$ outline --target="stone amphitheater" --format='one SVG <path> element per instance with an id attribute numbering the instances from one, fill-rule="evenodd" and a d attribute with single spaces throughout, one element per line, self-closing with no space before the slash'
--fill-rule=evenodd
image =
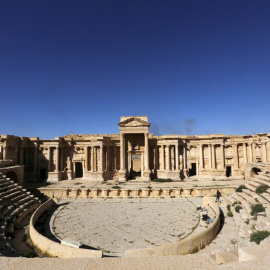
<path id="1" fill-rule="evenodd" d="M 63 140 L 57 138 L 57 143 L 61 143 L 62 150 L 57 150 L 56 142 L 40 141 L 36 138 L 29 139 L 12 136 L 2 135 L 0 142 L 0 269 L 177 269 L 270 269 L 268 255 L 270 243 L 270 191 L 269 133 L 252 136 L 232 137 L 211 136 L 199 138 L 169 137 L 157 138 L 145 136 L 143 140 L 122 136 L 119 144 L 115 136 L 109 138 L 98 135 L 98 139 L 108 144 L 105 152 L 100 141 L 97 149 L 97 138 L 76 136 L 76 141 L 64 146 Z M 123 118 L 119 126 L 122 134 L 145 132 L 149 125 L 145 118 L 133 119 Z M 214 200 L 218 189 L 222 195 L 219 203 Z M 47 153 L 43 151 L 48 143 L 54 149 Z M 76 150 L 66 156 L 67 150 L 71 147 Z M 255 235 L 260 231 L 264 231 L 265 237 Z M 88 151 L 86 145 L 90 143 L 93 150 Z M 107 142 L 113 138 L 117 146 Z M 120 147 L 119 151 L 113 151 L 113 147 Z"/>

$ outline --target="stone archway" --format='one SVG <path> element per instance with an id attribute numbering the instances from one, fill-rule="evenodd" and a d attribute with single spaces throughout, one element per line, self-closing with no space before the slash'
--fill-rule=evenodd
<path id="1" fill-rule="evenodd" d="M 7 178 L 9 178 L 17 183 L 21 186 L 23 185 L 24 171 L 24 166 L 16 165 L 17 166 L 12 166 L 1 168 L 0 169 L 0 173 L 1 173 L 7 176 Z"/>
<path id="2" fill-rule="evenodd" d="M 258 167 L 253 167 L 251 172 L 252 174 L 252 176 L 260 174 L 258 173 L 261 172 L 261 169 L 257 168 Z"/>
<path id="3" fill-rule="evenodd" d="M 15 171 L 10 171 L 6 172 L 6 177 L 9 178 L 17 183 L 18 183 L 18 177 Z"/>

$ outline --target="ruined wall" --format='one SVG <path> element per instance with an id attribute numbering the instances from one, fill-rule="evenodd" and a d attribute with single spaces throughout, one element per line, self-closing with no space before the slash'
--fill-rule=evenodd
<path id="1" fill-rule="evenodd" d="M 149 166 L 151 178 L 170 178 L 178 180 L 190 177 L 204 179 L 222 179 L 229 177 L 240 179 L 244 178 L 244 167 L 247 162 L 270 162 L 270 133 L 264 133 L 250 136 L 228 136 L 220 134 L 192 136 L 169 135 L 159 136 L 149 135 Z M 1 135 L 0 140 L 0 160 L 11 160 L 13 165 L 25 165 L 25 179 L 32 181 L 58 181 L 64 179 L 73 179 L 81 173 L 84 179 L 101 181 L 111 179 L 118 179 L 120 167 L 120 134 L 110 135 L 70 135 L 63 137 L 58 137 L 53 140 L 40 140 L 36 137 L 32 138 L 18 137 L 10 135 Z M 132 177 L 132 169 L 142 176 L 145 169 L 145 150 L 143 134 L 127 134 L 125 142 L 125 162 L 126 178 Z"/>

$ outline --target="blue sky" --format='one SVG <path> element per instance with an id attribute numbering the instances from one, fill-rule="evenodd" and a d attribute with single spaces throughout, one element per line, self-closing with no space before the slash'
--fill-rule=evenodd
<path id="1" fill-rule="evenodd" d="M 270 132 L 270 89 L 270 1 L 231 0 L 177 1 L 142 0 L 126 1 L 110 0 L 82 1 L 68 0 L 26 1 L 0 0 L 0 99 L 1 109 L 0 134 L 11 134 L 19 136 L 37 136 L 43 139 L 52 139 L 57 136 L 72 134 L 106 134 L 120 132 L 117 125 L 121 116 L 136 115 L 148 115 L 152 124 L 150 131 L 156 135 L 169 134 L 208 134 L 212 133 L 237 134 L 254 134 L 262 132 Z"/>

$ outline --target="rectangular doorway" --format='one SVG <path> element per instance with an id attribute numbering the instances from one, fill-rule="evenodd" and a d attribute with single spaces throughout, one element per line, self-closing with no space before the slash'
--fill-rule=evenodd
<path id="1" fill-rule="evenodd" d="M 83 176 L 83 171 L 82 162 L 75 162 L 75 178 L 82 178 Z"/>
<path id="2" fill-rule="evenodd" d="M 226 166 L 226 177 L 231 177 L 231 166 Z"/>
<path id="3" fill-rule="evenodd" d="M 191 168 L 189 170 L 189 176 L 193 176 L 196 175 L 197 172 L 196 163 L 191 163 Z"/>
<path id="4" fill-rule="evenodd" d="M 47 169 L 43 168 L 41 168 L 40 171 L 40 178 L 39 176 L 40 180 L 41 181 L 45 181 L 43 180 L 47 179 Z"/>

